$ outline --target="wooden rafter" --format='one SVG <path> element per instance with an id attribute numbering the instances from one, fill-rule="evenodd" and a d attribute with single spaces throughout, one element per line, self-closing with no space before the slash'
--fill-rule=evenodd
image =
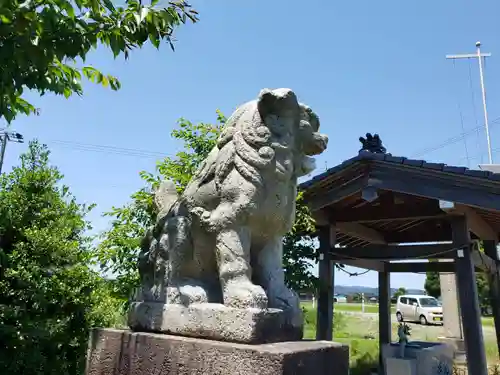
<path id="1" fill-rule="evenodd" d="M 450 203 L 452 204 L 449 208 L 445 208 L 444 211 L 454 214 L 462 214 L 466 216 L 469 229 L 472 232 L 482 240 L 498 240 L 498 234 L 477 212 L 475 208 L 461 204 Z"/>
<path id="2" fill-rule="evenodd" d="M 348 257 L 352 257 L 356 259 L 379 260 L 394 260 L 417 259 L 440 259 L 438 258 L 450 259 L 454 258 L 456 252 L 451 242 L 446 244 L 418 245 L 396 246 L 398 245 L 370 245 L 362 247 L 342 247 L 332 248 L 331 252 L 339 256 L 342 255 Z"/>
<path id="3" fill-rule="evenodd" d="M 349 208 L 332 211 L 330 215 L 336 222 L 354 222 L 361 223 L 380 222 L 391 221 L 432 219 L 438 217 L 443 217 L 447 215 L 439 207 L 437 200 L 432 200 L 417 203 L 410 206 L 405 204 L 393 204 L 389 205 L 381 204 L 374 206 L 370 206 L 354 209 Z"/>
<path id="4" fill-rule="evenodd" d="M 335 226 L 340 232 L 348 235 L 354 237 L 361 239 L 374 244 L 386 244 L 383 234 L 373 229 L 361 224 L 355 223 L 336 223 Z"/>

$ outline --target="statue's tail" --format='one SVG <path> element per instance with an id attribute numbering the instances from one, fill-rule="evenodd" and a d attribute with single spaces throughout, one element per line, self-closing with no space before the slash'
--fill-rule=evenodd
<path id="1" fill-rule="evenodd" d="M 165 180 L 160 183 L 159 188 L 155 191 L 154 201 L 156 206 L 158 210 L 158 218 L 160 218 L 168 214 L 168 213 L 179 198 L 175 184 L 169 180 Z"/>

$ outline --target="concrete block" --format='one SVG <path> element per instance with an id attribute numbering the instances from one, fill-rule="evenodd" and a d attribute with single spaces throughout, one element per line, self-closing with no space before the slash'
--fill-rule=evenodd
<path id="1" fill-rule="evenodd" d="M 91 333 L 87 362 L 86 375 L 281 375 L 349 375 L 349 347 L 338 343 L 322 341 L 301 341 L 254 345 L 232 343 L 169 335 L 108 329 L 96 329 Z"/>

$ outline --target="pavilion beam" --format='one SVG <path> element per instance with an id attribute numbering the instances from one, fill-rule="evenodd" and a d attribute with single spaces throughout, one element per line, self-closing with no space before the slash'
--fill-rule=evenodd
<path id="1" fill-rule="evenodd" d="M 423 171 L 416 169 L 409 170 L 404 168 L 398 168 L 395 166 L 388 167 L 378 164 L 370 173 L 368 184 L 379 189 L 390 190 L 396 192 L 434 199 L 440 199 L 477 207 L 481 207 L 500 211 L 500 199 L 498 199 L 498 192 L 493 190 L 491 186 L 477 186 L 477 182 L 468 182 L 465 184 L 457 186 L 456 178 L 446 177 L 442 177 L 437 178 L 430 175 L 427 171 Z"/>
<path id="2" fill-rule="evenodd" d="M 455 266 L 453 262 L 448 262 L 445 261 L 441 262 L 416 262 L 386 263 L 386 266 L 389 271 L 393 273 L 415 273 L 432 272 L 447 273 L 451 273 L 455 272 Z M 476 272 L 482 272 L 486 270 L 490 272 L 491 268 L 487 268 L 491 266 L 486 266 L 481 262 L 480 257 L 474 257 L 474 252 L 470 255 L 476 259 L 478 264 L 474 264 L 474 268 Z"/>
<path id="3" fill-rule="evenodd" d="M 452 205 L 442 210 L 449 213 L 457 214 L 465 215 L 467 219 L 467 223 L 470 230 L 472 232 L 482 240 L 493 240 L 498 241 L 498 233 L 477 213 L 476 209 L 466 205 L 447 202 Z"/>
<path id="4" fill-rule="evenodd" d="M 444 217 L 447 215 L 440 208 L 437 200 L 430 200 L 413 207 L 409 207 L 405 204 L 391 204 L 387 207 L 382 204 L 375 207 L 371 206 L 352 209 L 331 210 L 331 216 L 334 217 L 336 222 L 348 222 L 365 223 L 391 221 L 410 220 L 419 220 L 432 219 L 440 217 Z"/>
<path id="5" fill-rule="evenodd" d="M 317 318 L 316 339 L 331 341 L 333 337 L 333 312 L 334 306 L 333 302 L 334 294 L 334 265 L 330 251 L 330 248 L 335 245 L 336 238 L 335 236 L 336 232 L 334 226 L 331 225 L 327 226 L 323 226 L 319 228 L 319 240 L 320 244 L 319 251 L 319 284 L 318 297 Z"/>
<path id="6" fill-rule="evenodd" d="M 447 273 L 455 271 L 455 266 L 454 262 L 404 262 L 406 263 L 400 262 L 402 263 L 387 263 L 387 269 L 392 273 L 417 273 L 432 272 Z"/>
<path id="7" fill-rule="evenodd" d="M 315 221 L 317 226 L 329 226 L 332 221 L 329 216 L 325 210 L 326 209 L 319 209 L 321 210 L 311 211 L 311 215 Z"/>
<path id="8" fill-rule="evenodd" d="M 337 228 L 341 233 L 376 244 L 386 244 L 384 237 L 381 233 L 373 229 L 358 223 L 336 223 Z"/>
<path id="9" fill-rule="evenodd" d="M 459 244 L 467 244 L 457 251 L 456 264 L 456 275 L 461 316 L 462 316 L 464 338 L 466 351 L 468 372 L 469 374 L 480 375 L 486 375 L 488 373 L 481 319 L 481 315 L 474 267 L 472 259 L 472 255 L 468 225 L 465 216 L 457 216 L 452 218 L 453 242 Z"/>
<path id="10" fill-rule="evenodd" d="M 496 271 L 487 274 L 490 290 L 490 298 L 492 309 L 494 321 L 497 344 L 498 352 L 500 357 L 500 275 L 497 267 Z M 493 258 L 496 264 L 498 265 L 500 259 L 499 259 L 497 251 L 497 241 L 490 240 L 483 241 L 484 251 L 488 256 Z"/>
<path id="11" fill-rule="evenodd" d="M 362 175 L 361 176 L 346 183 L 339 186 L 336 186 L 324 193 L 312 196 L 307 198 L 308 205 L 312 214 L 316 211 L 320 210 L 337 202 L 345 198 L 355 194 L 359 192 L 366 186 L 368 180 L 368 176 Z"/>
<path id="12" fill-rule="evenodd" d="M 453 259 L 455 254 L 452 242 L 445 244 L 417 245 L 397 246 L 399 245 L 369 245 L 362 247 L 342 247 L 332 248 L 331 251 L 339 256 L 343 255 L 357 259 L 394 260 L 417 259 L 424 259 L 433 258 L 431 259 L 446 258 Z"/>
<path id="13" fill-rule="evenodd" d="M 332 253 L 332 258 L 334 259 L 335 263 L 347 265 L 348 266 L 360 268 L 374 271 L 381 272 L 385 271 L 386 267 L 386 263 L 381 261 L 366 259 L 356 259 L 348 258 L 338 254 Z"/>

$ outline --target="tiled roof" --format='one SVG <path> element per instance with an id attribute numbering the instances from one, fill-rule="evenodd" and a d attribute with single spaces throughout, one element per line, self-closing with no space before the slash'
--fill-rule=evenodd
<path id="1" fill-rule="evenodd" d="M 308 188 L 316 182 L 321 180 L 346 168 L 351 165 L 361 161 L 379 161 L 397 164 L 399 164 L 447 173 L 451 173 L 464 176 L 482 178 L 493 181 L 498 181 L 500 184 L 500 173 L 493 173 L 488 171 L 457 166 L 452 166 L 442 163 L 438 163 L 428 162 L 424 160 L 410 159 L 403 157 L 393 156 L 389 154 L 375 153 L 367 151 L 360 151 L 358 155 L 343 162 L 335 166 L 305 182 L 301 183 L 299 187 L 301 189 Z"/>

